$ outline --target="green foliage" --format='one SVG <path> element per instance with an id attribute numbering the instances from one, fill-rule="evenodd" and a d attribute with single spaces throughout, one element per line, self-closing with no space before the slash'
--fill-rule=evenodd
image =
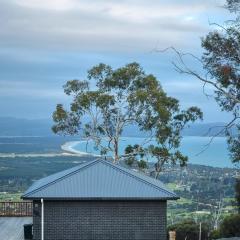
<path id="1" fill-rule="evenodd" d="M 76 80 L 68 81 L 64 86 L 64 90 L 67 95 L 72 97 L 72 102 L 68 111 L 59 103 L 53 115 L 54 124 L 53 129 L 54 133 L 75 135 L 81 132 L 86 139 L 93 141 L 102 154 L 106 154 L 112 151 L 114 158 L 114 162 L 124 159 L 131 165 L 135 160 L 139 162 L 140 168 L 146 167 L 145 159 L 150 155 L 157 159 L 156 171 L 159 172 L 163 170 L 163 166 L 168 163 L 175 164 L 179 162 L 183 166 L 187 161 L 187 157 L 182 155 L 178 149 L 180 145 L 181 138 L 180 134 L 182 130 L 188 122 L 192 122 L 203 117 L 200 109 L 196 107 L 191 107 L 186 110 L 181 110 L 177 99 L 168 96 L 163 90 L 157 78 L 150 74 L 146 74 L 138 63 L 131 63 L 114 70 L 110 66 L 101 63 L 88 71 L 87 80 Z M 119 141 L 124 128 L 132 124 L 137 125 L 140 130 L 146 132 L 147 138 L 153 138 L 157 140 L 156 146 L 140 145 L 127 146 L 124 156 L 119 156 Z M 102 145 L 102 139 L 106 139 L 108 143 L 107 147 Z M 88 123 L 83 123 L 83 117 L 88 119 Z"/>
<path id="2" fill-rule="evenodd" d="M 207 78 L 201 79 L 204 82 L 213 86 L 215 90 L 215 98 L 222 110 L 232 114 L 232 120 L 225 126 L 225 132 L 228 137 L 229 148 L 231 155 L 232 161 L 237 164 L 240 160 L 240 138 L 239 134 L 233 134 L 233 127 L 239 132 L 240 128 L 240 77 L 240 71 L 239 67 L 240 61 L 239 54 L 240 56 L 240 20 L 239 16 L 240 10 L 240 4 L 238 0 L 227 0 L 227 8 L 232 12 L 236 13 L 237 19 L 226 22 L 224 27 L 220 28 L 209 33 L 202 41 L 202 46 L 205 51 L 202 58 L 203 66 L 207 73 Z"/>
<path id="3" fill-rule="evenodd" d="M 191 220 L 186 220 L 182 222 L 172 225 L 168 227 L 168 231 L 176 231 L 176 240 L 199 240 L 199 231 L 200 225 Z M 208 239 L 208 226 L 207 228 L 206 224 L 202 224 L 202 230 L 201 239 L 204 240 Z"/>
<path id="4" fill-rule="evenodd" d="M 142 160 L 138 161 L 138 167 L 141 169 L 146 169 L 147 167 L 147 162 L 145 160 L 141 159 Z"/>
<path id="5" fill-rule="evenodd" d="M 216 89 L 216 99 L 219 104 L 224 111 L 233 112 L 237 114 L 238 110 L 239 98 L 238 96 L 240 84 L 239 79 L 239 73 L 238 66 L 240 61 L 238 57 L 239 51 L 240 41 L 240 36 L 239 27 L 234 25 L 230 25 L 224 32 L 218 31 L 210 32 L 202 42 L 202 45 L 205 50 L 203 57 L 204 66 L 210 74 L 212 78 L 214 78 L 219 89 Z"/>
<path id="6" fill-rule="evenodd" d="M 222 110 L 232 114 L 232 120 L 226 125 L 225 130 L 227 136 L 231 158 L 233 163 L 240 163 L 240 110 L 240 68 L 239 70 L 240 60 L 240 4 L 239 0 L 227 0 L 227 8 L 232 12 L 236 13 L 236 19 L 226 23 L 224 27 L 209 33 L 202 41 L 202 45 L 205 50 L 202 60 L 204 68 L 207 72 L 207 78 L 203 79 L 199 78 L 200 80 L 213 86 L 215 90 L 215 98 Z M 240 215 L 234 215 L 224 219 L 221 225 L 219 232 L 222 237 L 240 236 Z M 237 203 L 239 212 L 240 212 L 240 182 L 238 179 L 235 186 Z M 237 130 L 233 135 L 233 128 Z"/>
<path id="7" fill-rule="evenodd" d="M 125 163 L 129 166 L 132 166 L 135 160 L 134 157 L 129 157 L 125 159 Z"/>
<path id="8" fill-rule="evenodd" d="M 236 214 L 238 215 L 233 215 L 226 217 L 223 221 L 220 226 L 219 232 L 222 238 L 223 237 L 240 237 L 240 214 Z"/>
<path id="9" fill-rule="evenodd" d="M 239 11 L 240 8 L 240 4 L 239 0 L 227 0 L 227 7 L 231 12 L 235 12 Z"/>
<path id="10" fill-rule="evenodd" d="M 221 237 L 220 231 L 218 230 L 213 230 L 210 234 L 210 239 L 220 239 Z"/>
<path id="11" fill-rule="evenodd" d="M 133 156 L 137 154 L 135 153 L 134 155 L 134 147 L 132 145 L 128 145 L 125 149 L 125 155 L 129 157 L 126 157 L 125 159 L 125 163 L 130 166 L 132 166 L 135 160 L 135 156 Z"/>
<path id="12" fill-rule="evenodd" d="M 235 188 L 235 196 L 237 204 L 238 210 L 239 215 L 240 213 L 240 178 L 238 178 L 236 179 Z"/>

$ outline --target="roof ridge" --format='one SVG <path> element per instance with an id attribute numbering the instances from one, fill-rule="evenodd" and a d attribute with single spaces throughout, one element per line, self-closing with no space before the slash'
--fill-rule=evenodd
<path id="1" fill-rule="evenodd" d="M 167 189 L 161 188 L 161 187 L 154 184 L 142 178 L 141 174 L 137 172 L 132 173 L 132 171 L 126 168 L 122 168 L 124 167 L 118 165 L 114 165 L 113 163 L 106 161 L 102 159 L 99 160 L 101 161 L 105 164 L 107 164 L 114 168 L 118 169 L 119 170 L 125 174 L 141 181 L 149 185 L 154 187 L 155 188 L 164 192 L 172 195 L 176 195 L 177 196 L 174 192 L 168 191 Z M 148 177 L 150 178 L 152 177 L 143 175 L 144 177 Z M 140 176 L 135 176 L 138 175 Z"/>

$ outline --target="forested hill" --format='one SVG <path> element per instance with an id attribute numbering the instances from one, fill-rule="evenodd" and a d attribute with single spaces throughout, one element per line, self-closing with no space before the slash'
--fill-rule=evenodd
<path id="1" fill-rule="evenodd" d="M 51 119 L 39 119 L 33 120 L 8 117 L 0 117 L 0 136 L 49 136 L 53 135 L 51 129 L 52 123 Z M 220 130 L 224 123 L 219 123 L 208 123 L 194 124 L 184 130 L 182 134 L 185 136 L 212 136 L 216 134 Z M 139 131 L 136 126 L 128 126 L 122 134 L 126 137 L 145 137 L 145 134 Z"/>

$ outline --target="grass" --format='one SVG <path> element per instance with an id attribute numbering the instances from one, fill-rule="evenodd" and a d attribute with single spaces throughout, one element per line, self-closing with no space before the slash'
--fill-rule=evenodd
<path id="1" fill-rule="evenodd" d="M 15 201 L 13 202 L 17 201 L 15 202 L 19 201 L 22 201 L 21 198 L 22 193 L 0 193 L 0 201 Z"/>

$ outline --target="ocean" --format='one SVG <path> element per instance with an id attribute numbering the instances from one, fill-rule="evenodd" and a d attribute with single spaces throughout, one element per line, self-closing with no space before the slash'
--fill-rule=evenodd
<path id="1" fill-rule="evenodd" d="M 189 163 L 196 164 L 211 166 L 216 167 L 233 167 L 229 154 L 228 149 L 226 138 L 222 137 L 215 137 L 210 144 L 211 137 L 187 136 L 183 137 L 180 149 L 189 159 Z M 99 150 L 95 148 L 93 142 L 89 142 L 83 141 L 73 142 L 71 148 L 76 151 L 99 155 Z M 128 137 L 122 137 L 120 143 L 119 148 L 120 154 L 124 152 L 125 147 L 130 144 L 141 144 L 144 140 L 144 138 Z M 108 143 L 104 142 L 103 141 L 103 145 Z"/>

